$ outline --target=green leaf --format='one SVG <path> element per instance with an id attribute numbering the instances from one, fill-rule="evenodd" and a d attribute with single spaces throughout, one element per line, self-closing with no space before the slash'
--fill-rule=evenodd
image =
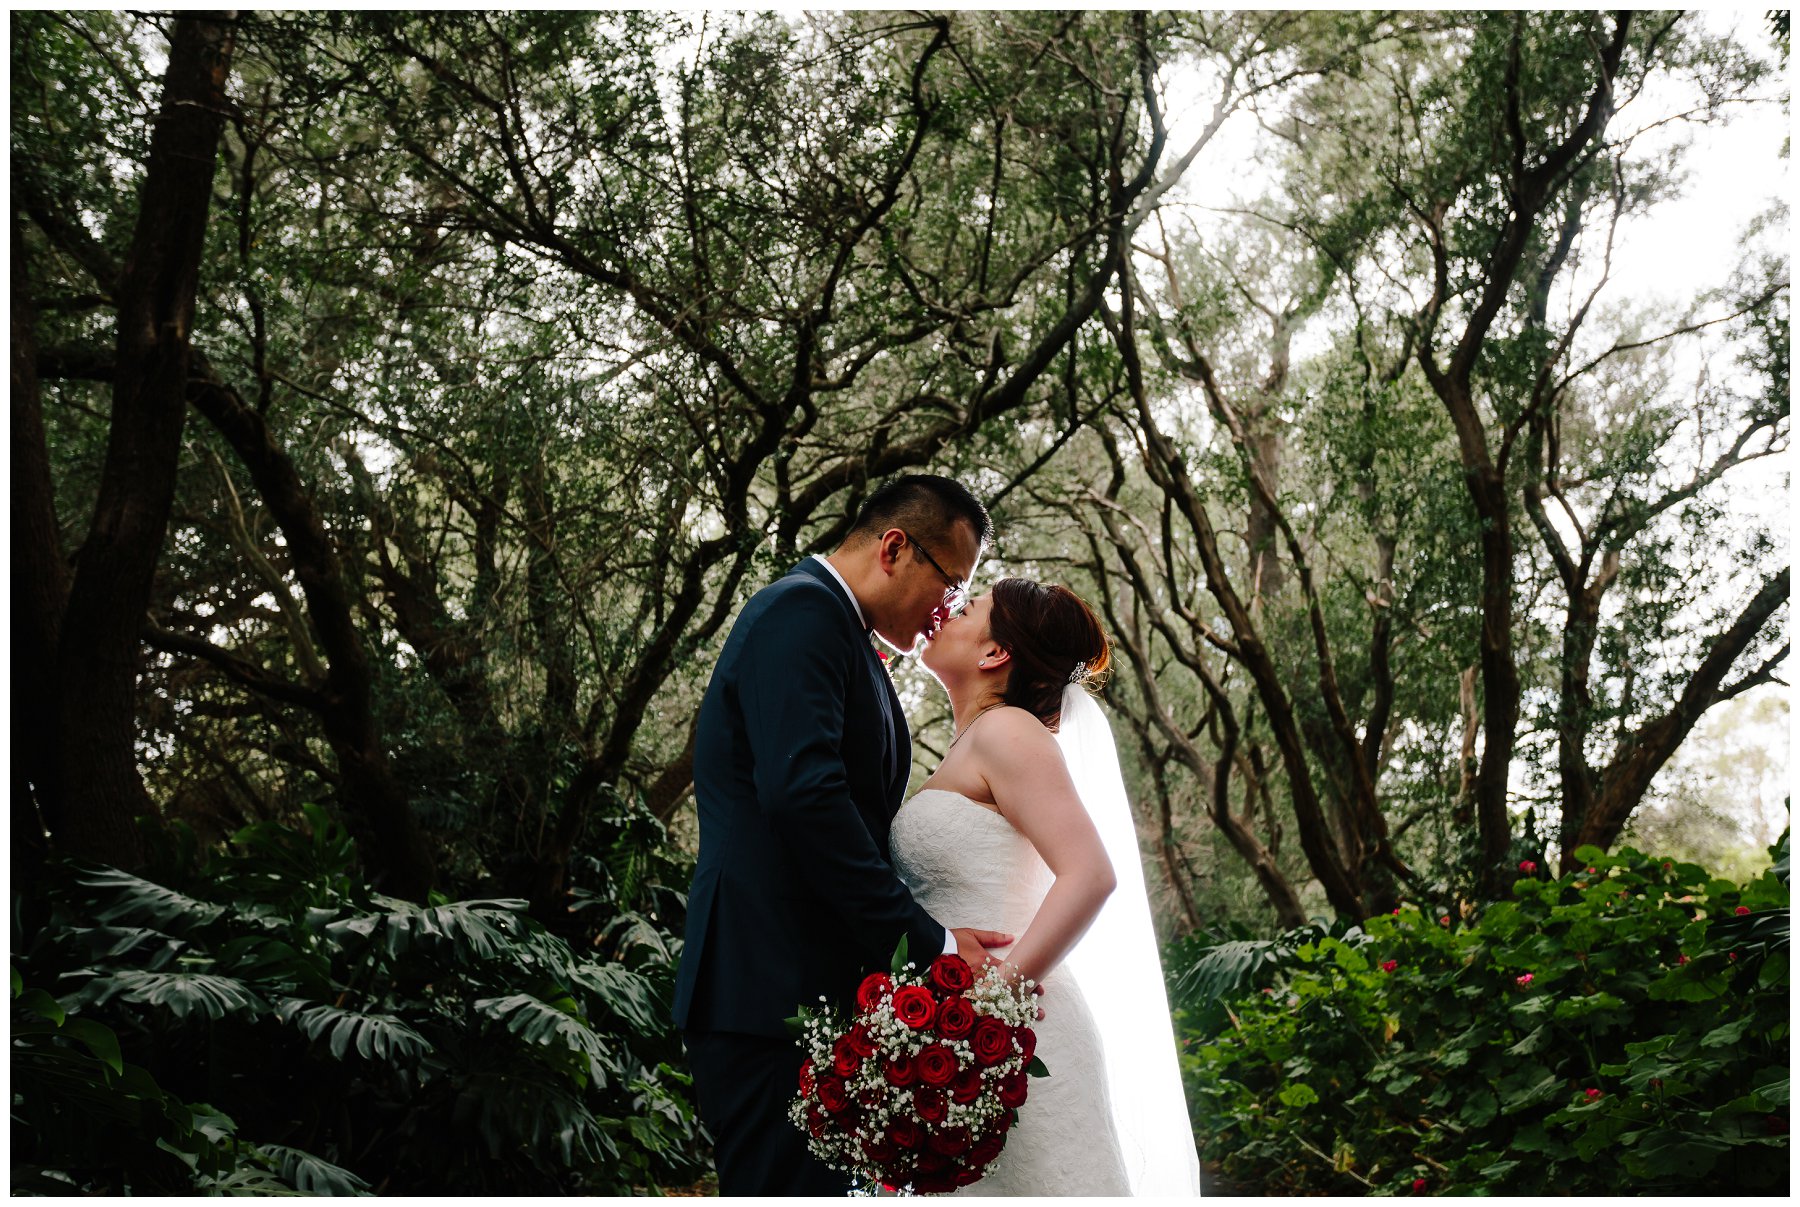
<path id="1" fill-rule="evenodd" d="M 267 1158 L 282 1181 L 306 1195 L 367 1196 L 373 1194 L 368 1183 L 353 1173 L 302 1150 L 274 1144 L 258 1144 L 254 1149 Z"/>
<path id="2" fill-rule="evenodd" d="M 1035 1078 L 1050 1077 L 1050 1071 L 1041 1058 L 1034 1054 L 1026 1069 L 1028 1075 Z"/>
<path id="3" fill-rule="evenodd" d="M 62 1025 L 66 1016 L 64 1008 L 55 997 L 41 989 L 34 988 L 15 995 L 21 1009 L 49 1021 L 58 1026 Z"/>
<path id="4" fill-rule="evenodd" d="M 120 1045 L 116 1034 L 107 1026 L 91 1019 L 77 1017 L 68 1019 L 61 1027 L 61 1033 L 79 1042 L 116 1074 L 122 1074 L 124 1069 Z"/>
<path id="5" fill-rule="evenodd" d="M 317 1004 L 294 998 L 283 1002 L 277 1013 L 283 1022 L 292 1023 L 308 1039 L 325 1041 L 334 1059 L 342 1060 L 353 1048 L 364 1060 L 415 1062 L 434 1051 L 433 1046 L 411 1026 L 393 1014 L 360 1012 L 325 1004 Z"/>
<path id="6" fill-rule="evenodd" d="M 1754 1025 L 1757 1019 L 1751 1015 L 1746 1015 L 1738 1019 L 1715 1028 L 1707 1033 L 1700 1041 L 1702 1048 L 1714 1048 L 1732 1045 L 1741 1041 L 1746 1031 Z"/>
<path id="7" fill-rule="evenodd" d="M 898 978 L 902 973 L 908 961 L 909 937 L 903 933 L 890 963 L 890 972 L 892 976 Z"/>
<path id="8" fill-rule="evenodd" d="M 597 1058 L 605 1058 L 610 1054 L 602 1039 L 583 1020 L 527 994 L 511 994 L 474 1001 L 473 1008 L 478 1012 L 503 1023 L 507 1031 L 536 1046 L 555 1047 Z"/>
<path id="9" fill-rule="evenodd" d="M 1279 1091 L 1277 1096 L 1282 1103 L 1290 1108 L 1303 1109 L 1318 1102 L 1319 1098 L 1316 1092 L 1304 1082 L 1295 1082 L 1284 1087 Z"/>
<path id="10" fill-rule="evenodd" d="M 124 1000 L 139 1002 L 167 1010 L 180 1020 L 194 1014 L 215 1021 L 235 1012 L 251 1016 L 262 1013 L 267 1007 L 261 998 L 245 984 L 232 978 L 213 975 L 128 970 L 115 973 L 103 991 L 103 1000 L 116 994 Z"/>

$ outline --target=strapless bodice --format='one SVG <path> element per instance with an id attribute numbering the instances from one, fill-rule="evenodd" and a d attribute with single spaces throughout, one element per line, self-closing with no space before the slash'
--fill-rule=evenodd
<path id="1" fill-rule="evenodd" d="M 892 823 L 890 839 L 896 870 L 925 910 L 947 926 L 989 929 L 1022 936 L 1054 879 L 1031 843 L 1003 815 L 954 791 L 927 788 L 905 801 Z"/>

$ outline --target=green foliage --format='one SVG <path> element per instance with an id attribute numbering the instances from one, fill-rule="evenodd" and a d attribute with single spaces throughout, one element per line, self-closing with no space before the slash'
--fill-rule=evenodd
<path id="1" fill-rule="evenodd" d="M 1743 885 L 1711 877 L 1695 865 L 1584 847 L 1585 868 L 1555 880 L 1525 873 L 1510 899 L 1465 924 L 1449 924 L 1412 906 L 1365 922 L 1366 942 L 1315 934 L 1296 946 L 1280 980 L 1221 1004 L 1222 1023 L 1212 1024 L 1193 996 L 1177 1019 L 1186 1036 L 1183 1061 L 1200 1148 L 1233 1181 L 1276 1193 L 1411 1193 L 1418 1178 L 1431 1193 L 1606 1194 L 1786 1190 L 1788 1111 L 1788 889 L 1773 872 Z M 1250 987 L 1255 972 L 1221 973 L 1270 961 L 1273 944 L 1252 952 L 1212 950 L 1175 983 Z"/>
<path id="2" fill-rule="evenodd" d="M 341 830 L 315 809 L 305 831 L 258 823 L 237 833 L 232 851 L 185 876 L 146 878 L 92 865 L 57 868 L 48 924 L 19 941 L 14 981 L 14 1186 L 48 1192 L 145 1193 L 628 1193 L 661 1183 L 690 1184 L 705 1170 L 705 1153 L 666 1016 L 673 939 L 639 916 L 656 941 L 617 945 L 613 956 L 581 954 L 525 916 L 522 900 L 436 901 L 423 908 L 367 891 L 350 878 L 355 853 Z"/>

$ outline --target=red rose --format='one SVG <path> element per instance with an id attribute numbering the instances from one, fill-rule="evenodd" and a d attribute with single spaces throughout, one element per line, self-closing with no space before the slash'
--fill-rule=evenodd
<path id="1" fill-rule="evenodd" d="M 954 1178 L 956 1186 L 960 1188 L 973 1184 L 983 1176 L 982 1169 L 965 1166 L 956 1171 Z"/>
<path id="2" fill-rule="evenodd" d="M 820 1103 L 832 1114 L 840 1113 L 850 1104 L 844 1081 L 833 1075 L 826 1075 L 818 1080 L 817 1093 Z"/>
<path id="3" fill-rule="evenodd" d="M 984 1067 L 994 1065 L 1013 1053 L 1011 1027 L 992 1015 L 979 1018 L 972 1032 L 971 1042 L 977 1062 Z"/>
<path id="4" fill-rule="evenodd" d="M 905 986 L 895 991 L 893 998 L 893 1008 L 896 1016 L 910 1028 L 917 1029 L 929 1027 L 935 1018 L 936 1002 L 930 991 L 922 986 Z"/>
<path id="5" fill-rule="evenodd" d="M 864 1013 L 874 1010 L 879 1004 L 883 996 L 892 992 L 892 981 L 887 973 L 876 972 L 868 975 L 861 983 L 856 993 L 856 1003 L 859 1011 Z"/>
<path id="6" fill-rule="evenodd" d="M 949 1169 L 951 1162 L 933 1147 L 929 1147 L 919 1156 L 918 1167 L 921 1174 L 933 1174 L 942 1173 Z"/>
<path id="7" fill-rule="evenodd" d="M 823 1135 L 826 1129 L 826 1115 L 815 1106 L 809 1108 L 806 1116 L 808 1129 L 812 1136 L 819 1137 Z"/>
<path id="8" fill-rule="evenodd" d="M 888 1138 L 901 1149 L 911 1150 L 918 1148 L 923 1139 L 922 1129 L 915 1123 L 907 1119 L 900 1119 L 889 1126 Z"/>
<path id="9" fill-rule="evenodd" d="M 859 1089 L 856 1093 L 856 1100 L 862 1107 L 871 1108 L 879 1106 L 885 1101 L 887 1091 L 880 1085 L 868 1085 Z"/>
<path id="10" fill-rule="evenodd" d="M 900 1150 L 887 1136 L 865 1137 L 861 1143 L 864 1152 L 872 1161 L 884 1165 L 895 1157 Z"/>
<path id="11" fill-rule="evenodd" d="M 955 1189 L 958 1184 L 954 1175 L 946 1172 L 926 1173 L 922 1171 L 914 1181 L 914 1189 L 919 1195 L 943 1194 Z"/>
<path id="12" fill-rule="evenodd" d="M 980 1096 L 982 1089 L 982 1077 L 978 1069 L 967 1069 L 958 1073 L 951 1085 L 951 1092 L 955 1101 L 962 1104 L 972 1103 Z"/>
<path id="13" fill-rule="evenodd" d="M 858 1021 L 848 1033 L 851 1049 L 860 1057 L 865 1058 L 874 1054 L 877 1048 L 873 1038 L 862 1023 Z"/>
<path id="14" fill-rule="evenodd" d="M 977 1017 L 973 1007 L 965 997 L 956 996 L 948 998 L 939 1005 L 936 1029 L 939 1034 L 948 1039 L 960 1039 L 966 1037 L 975 1025 Z"/>
<path id="15" fill-rule="evenodd" d="M 860 1058 L 854 1050 L 849 1035 L 838 1037 L 833 1046 L 834 1070 L 838 1076 L 847 1077 L 854 1073 L 860 1064 Z"/>
<path id="16" fill-rule="evenodd" d="M 972 1146 L 966 1157 L 968 1165 L 977 1169 L 991 1163 L 1003 1149 L 1005 1141 L 1003 1135 L 997 1133 L 988 1135 Z"/>
<path id="17" fill-rule="evenodd" d="M 958 1156 L 969 1149 L 972 1141 L 967 1127 L 953 1126 L 940 1129 L 930 1137 L 929 1144 L 931 1150 L 948 1157 Z"/>
<path id="18" fill-rule="evenodd" d="M 924 1049 L 916 1059 L 920 1079 L 928 1085 L 941 1087 L 950 1084 L 959 1071 L 958 1063 L 953 1053 L 942 1045 L 932 1044 Z"/>
<path id="19" fill-rule="evenodd" d="M 944 1091 L 933 1087 L 922 1087 L 914 1092 L 914 1111 L 921 1120 L 928 1123 L 939 1123 L 947 1117 L 949 1100 Z"/>
<path id="20" fill-rule="evenodd" d="M 811 1095 L 814 1089 L 813 1062 L 808 1057 L 799 1068 L 799 1089 L 803 1096 Z"/>
<path id="21" fill-rule="evenodd" d="M 1035 1033 L 1031 1028 L 1024 1026 L 1014 1029 L 1013 1036 L 1022 1049 L 1022 1059 L 1028 1065 L 1034 1056 L 1037 1040 Z"/>
<path id="22" fill-rule="evenodd" d="M 908 1087 L 917 1080 L 917 1071 L 913 1057 L 903 1054 L 884 1063 L 882 1071 L 887 1082 L 896 1087 Z"/>
<path id="23" fill-rule="evenodd" d="M 946 954 L 938 957 L 930 964 L 929 977 L 931 984 L 947 994 L 960 994 L 972 987 L 974 977 L 970 965 L 957 954 Z"/>
<path id="24" fill-rule="evenodd" d="M 996 1124 L 999 1133 L 1003 1134 L 1011 1129 L 1017 1120 L 1017 1110 L 1009 1109 L 999 1115 Z"/>
<path id="25" fill-rule="evenodd" d="M 1008 1075 L 1000 1080 L 998 1086 L 999 1098 L 1003 1106 L 1013 1109 L 1020 1106 L 1026 1101 L 1028 1077 L 1022 1070 Z"/>

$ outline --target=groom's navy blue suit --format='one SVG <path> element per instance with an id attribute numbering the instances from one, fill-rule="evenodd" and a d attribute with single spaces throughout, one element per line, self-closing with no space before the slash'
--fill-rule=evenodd
<path id="1" fill-rule="evenodd" d="M 910 769 L 910 736 L 900 704 L 852 599 L 824 566 L 810 558 L 748 601 L 721 651 L 700 709 L 694 763 L 701 840 L 674 1003 L 674 1020 L 686 1033 L 702 1118 L 714 1135 L 722 1194 L 842 1194 L 846 1180 L 810 1158 L 800 1133 L 785 1117 L 801 1058 L 782 1021 L 822 995 L 839 1005 L 848 1001 L 863 974 L 885 966 L 903 934 L 914 954 L 928 958 L 943 950 L 945 929 L 916 904 L 889 864 L 888 827 L 901 802 Z"/>

